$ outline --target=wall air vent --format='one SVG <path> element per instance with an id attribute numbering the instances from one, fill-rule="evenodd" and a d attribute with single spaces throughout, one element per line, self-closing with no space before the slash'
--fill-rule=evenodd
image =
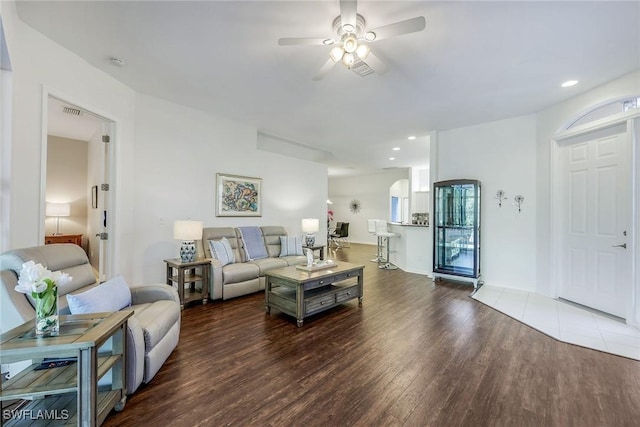
<path id="1" fill-rule="evenodd" d="M 374 73 L 374 70 L 368 65 L 360 59 L 357 59 L 351 67 L 351 71 L 352 71 L 362 77 L 366 76 L 370 74 Z"/>
<path id="2" fill-rule="evenodd" d="M 67 114 L 78 116 L 81 114 L 81 110 L 78 109 L 65 106 L 64 108 L 63 106 L 63 112 Z"/>

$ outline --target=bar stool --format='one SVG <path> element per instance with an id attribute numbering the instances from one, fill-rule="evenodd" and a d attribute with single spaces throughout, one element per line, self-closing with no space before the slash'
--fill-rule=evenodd
<path id="1" fill-rule="evenodd" d="M 389 243 L 389 239 L 396 234 L 388 232 L 387 227 L 386 221 L 382 220 L 376 220 L 376 231 L 375 235 L 378 237 L 379 245 L 379 253 L 382 253 L 382 247 L 383 239 L 386 244 L 386 260 L 383 260 L 378 266 L 379 269 L 395 270 L 399 268 L 391 263 L 390 264 L 389 256 L 390 252 Z"/>
<path id="2" fill-rule="evenodd" d="M 382 254 L 382 237 L 376 235 L 376 225 L 377 219 L 367 219 L 367 231 L 377 237 L 377 252 L 375 258 L 370 260 L 372 262 L 380 263 L 384 261 Z"/>

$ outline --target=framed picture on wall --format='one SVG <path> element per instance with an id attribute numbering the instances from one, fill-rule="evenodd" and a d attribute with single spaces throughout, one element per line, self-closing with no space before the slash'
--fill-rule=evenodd
<path id="1" fill-rule="evenodd" d="M 91 198 L 92 208 L 96 209 L 97 207 L 98 209 L 98 189 L 97 185 L 94 185 L 91 190 Z"/>
<path id="2" fill-rule="evenodd" d="M 217 190 L 216 205 L 216 216 L 220 217 L 231 216 L 261 216 L 261 178 L 248 177 L 218 173 L 216 176 L 216 186 Z"/>

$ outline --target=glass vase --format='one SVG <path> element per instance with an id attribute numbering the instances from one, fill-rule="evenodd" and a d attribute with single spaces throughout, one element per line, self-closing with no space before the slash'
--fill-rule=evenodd
<path id="1" fill-rule="evenodd" d="M 52 286 L 51 288 L 40 294 L 40 297 L 35 297 L 36 325 L 36 335 L 41 336 L 53 336 L 58 335 L 59 331 L 58 303 L 57 292 L 57 286 Z"/>

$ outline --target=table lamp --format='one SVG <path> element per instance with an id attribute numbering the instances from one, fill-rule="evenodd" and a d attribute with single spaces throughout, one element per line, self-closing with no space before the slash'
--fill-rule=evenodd
<path id="1" fill-rule="evenodd" d="M 315 218 L 307 218 L 302 220 L 302 230 L 305 234 L 305 246 L 310 247 L 314 246 L 315 242 L 315 236 L 313 233 L 319 231 L 319 219 Z"/>
<path id="2" fill-rule="evenodd" d="M 45 209 L 45 216 L 56 217 L 56 232 L 52 235 L 60 235 L 61 233 L 59 232 L 60 218 L 62 217 L 66 217 L 70 216 L 70 207 L 71 207 L 70 203 L 47 203 Z"/>
<path id="3" fill-rule="evenodd" d="M 174 222 L 174 231 L 173 235 L 174 239 L 181 240 L 182 244 L 180 250 L 180 257 L 182 262 L 194 262 L 196 253 L 195 241 L 202 238 L 203 221 L 179 220 Z"/>

